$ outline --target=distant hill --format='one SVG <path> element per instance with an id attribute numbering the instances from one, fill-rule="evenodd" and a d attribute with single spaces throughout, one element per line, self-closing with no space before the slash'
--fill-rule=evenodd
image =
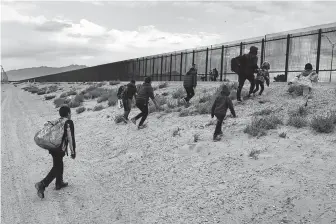
<path id="1" fill-rule="evenodd" d="M 56 68 L 58 67 L 47 67 L 45 66 L 28 68 L 13 70 L 6 71 L 9 81 L 17 81 L 25 79 L 37 77 L 42 76 L 59 73 L 68 71 L 81 69 L 86 68 L 88 67 L 84 65 L 70 65 L 68 66 L 62 67 Z"/>

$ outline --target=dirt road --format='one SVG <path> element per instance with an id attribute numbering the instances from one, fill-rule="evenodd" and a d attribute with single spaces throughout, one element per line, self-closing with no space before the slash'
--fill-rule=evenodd
<path id="1" fill-rule="evenodd" d="M 2 158 L 1 173 L 2 177 L 1 184 L 1 223 L 5 224 L 16 223 L 93 223 L 90 219 L 94 212 L 88 212 L 85 208 L 85 203 L 89 204 L 93 193 L 101 188 L 90 182 L 90 188 L 97 188 L 90 194 L 86 189 L 82 181 L 77 182 L 81 187 L 72 185 L 71 180 L 69 187 L 64 191 L 54 191 L 54 182 L 52 182 L 46 192 L 46 198 L 43 200 L 37 197 L 34 184 L 46 175 L 52 165 L 52 160 L 50 155 L 44 150 L 37 147 L 33 140 L 34 134 L 42 125 L 46 121 L 57 115 L 57 110 L 47 105 L 36 97 L 10 85 L 2 85 L 1 114 L 2 127 L 1 128 L 1 160 Z M 69 158 L 71 157 L 65 157 L 65 171 L 64 175 L 66 181 L 69 174 L 73 179 L 76 174 L 80 178 L 91 175 L 86 167 L 81 170 L 87 173 L 76 173 L 68 169 L 80 170 L 80 163 L 76 163 Z"/>

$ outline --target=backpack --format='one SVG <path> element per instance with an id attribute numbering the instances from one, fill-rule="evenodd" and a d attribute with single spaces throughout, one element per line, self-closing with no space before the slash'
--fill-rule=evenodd
<path id="1" fill-rule="evenodd" d="M 237 56 L 239 57 L 232 58 L 231 61 L 231 71 L 237 74 L 240 72 L 240 61 L 242 57 L 243 56 Z"/>
<path id="2" fill-rule="evenodd" d="M 122 99 L 126 99 L 127 97 L 127 93 L 128 89 L 127 85 L 125 86 L 124 87 L 121 93 L 121 97 Z"/>
<path id="3" fill-rule="evenodd" d="M 36 133 L 34 139 L 35 143 L 40 147 L 47 150 L 61 150 L 61 146 L 64 133 L 64 128 L 65 122 L 68 120 L 65 118 L 59 118 L 59 119 L 52 121 L 48 121 L 41 130 Z"/>

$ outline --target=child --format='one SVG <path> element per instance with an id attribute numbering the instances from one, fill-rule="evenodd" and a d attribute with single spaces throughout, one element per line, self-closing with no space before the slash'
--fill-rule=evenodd
<path id="1" fill-rule="evenodd" d="M 227 111 L 228 107 L 229 108 L 233 117 L 237 117 L 235 111 L 233 107 L 232 100 L 229 98 L 230 92 L 227 86 L 225 85 L 224 85 L 220 94 L 216 99 L 212 107 L 211 112 L 211 116 L 213 119 L 214 115 L 217 117 L 217 123 L 215 131 L 213 136 L 213 140 L 216 141 L 221 140 L 218 136 L 223 134 L 221 128 L 222 130 L 222 123 L 226 115 Z"/>
<path id="2" fill-rule="evenodd" d="M 312 64 L 308 63 L 305 66 L 305 70 L 294 78 L 291 82 L 287 83 L 290 85 L 293 84 L 297 85 L 302 86 L 303 90 L 303 94 L 305 103 L 304 106 L 307 106 L 308 104 L 309 95 L 311 91 L 312 87 L 312 82 L 318 82 L 318 75 L 313 69 Z"/>
<path id="3" fill-rule="evenodd" d="M 76 155 L 75 147 L 76 148 L 74 129 L 74 124 L 71 118 L 71 109 L 67 106 L 62 106 L 59 110 L 59 114 L 61 118 L 66 118 L 67 120 L 64 125 L 64 132 L 61 146 L 59 150 L 49 151 L 53 159 L 53 167 L 45 178 L 41 181 L 35 184 L 35 188 L 37 189 L 37 194 L 40 198 L 44 198 L 44 192 L 46 187 L 56 178 L 56 190 L 60 190 L 60 189 L 68 186 L 68 182 L 63 182 L 63 157 L 67 154 L 68 156 L 68 152 L 67 147 L 69 142 L 70 146 L 71 154 L 71 159 L 75 159 Z"/>
<path id="4" fill-rule="evenodd" d="M 146 127 L 147 126 L 143 125 L 148 115 L 148 102 L 150 97 L 157 108 L 159 108 L 154 98 L 154 93 L 153 89 L 151 85 L 151 78 L 146 76 L 145 81 L 141 87 L 140 88 L 138 93 L 136 97 L 136 106 L 140 109 L 141 113 L 140 113 L 135 117 L 130 120 L 135 124 L 138 119 L 141 118 L 141 120 L 138 126 L 138 129 L 142 129 Z"/>
<path id="5" fill-rule="evenodd" d="M 258 71 L 256 79 L 256 87 L 252 94 L 255 94 L 259 89 L 259 85 L 261 88 L 259 95 L 261 95 L 264 90 L 264 83 L 266 79 L 266 83 L 268 87 L 269 85 L 269 74 L 268 70 L 270 69 L 270 65 L 267 61 L 263 62 L 260 70 Z"/>

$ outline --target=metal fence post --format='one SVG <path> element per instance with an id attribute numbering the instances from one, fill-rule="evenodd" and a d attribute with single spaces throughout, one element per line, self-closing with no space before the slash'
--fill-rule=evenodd
<path id="1" fill-rule="evenodd" d="M 290 39 L 290 34 L 287 35 L 286 54 L 285 69 L 285 79 L 287 83 L 288 73 L 288 69 L 289 55 Z"/>
<path id="2" fill-rule="evenodd" d="M 207 48 L 206 51 L 206 58 L 205 73 L 205 80 L 208 81 L 208 76 L 207 78 L 208 72 L 207 74 L 208 66 L 208 52 L 209 48 Z"/>
<path id="3" fill-rule="evenodd" d="M 180 81 L 182 81 L 182 74 L 183 60 L 183 52 L 181 52 L 181 56 L 180 65 Z"/>
<path id="4" fill-rule="evenodd" d="M 261 68 L 263 61 L 264 63 L 264 54 L 265 44 L 265 40 L 263 37 L 262 41 L 261 52 L 261 57 L 260 66 Z"/>
<path id="5" fill-rule="evenodd" d="M 152 62 L 153 63 L 152 68 L 152 75 L 154 79 L 155 71 L 155 57 L 153 57 Z M 157 79 L 156 81 L 158 81 Z"/>
<path id="6" fill-rule="evenodd" d="M 222 81 L 223 71 L 223 66 L 224 52 L 224 45 L 222 45 L 221 52 L 221 60 L 220 75 L 220 81 Z"/>
<path id="7" fill-rule="evenodd" d="M 240 57 L 243 53 L 243 42 L 241 42 L 240 45 Z"/>
<path id="8" fill-rule="evenodd" d="M 162 81 L 162 77 L 163 65 L 163 54 L 161 57 L 161 66 L 160 77 L 160 81 Z"/>
<path id="9" fill-rule="evenodd" d="M 192 64 L 195 64 L 195 60 L 194 62 L 195 56 L 195 51 L 193 49 L 192 56 Z"/>
<path id="10" fill-rule="evenodd" d="M 172 58 L 173 54 L 171 54 L 170 63 L 170 76 L 169 81 L 171 81 L 172 73 Z"/>
<path id="11" fill-rule="evenodd" d="M 319 73 L 320 57 L 321 45 L 322 29 L 319 29 L 318 36 L 318 42 L 317 51 L 316 66 L 316 73 Z"/>

